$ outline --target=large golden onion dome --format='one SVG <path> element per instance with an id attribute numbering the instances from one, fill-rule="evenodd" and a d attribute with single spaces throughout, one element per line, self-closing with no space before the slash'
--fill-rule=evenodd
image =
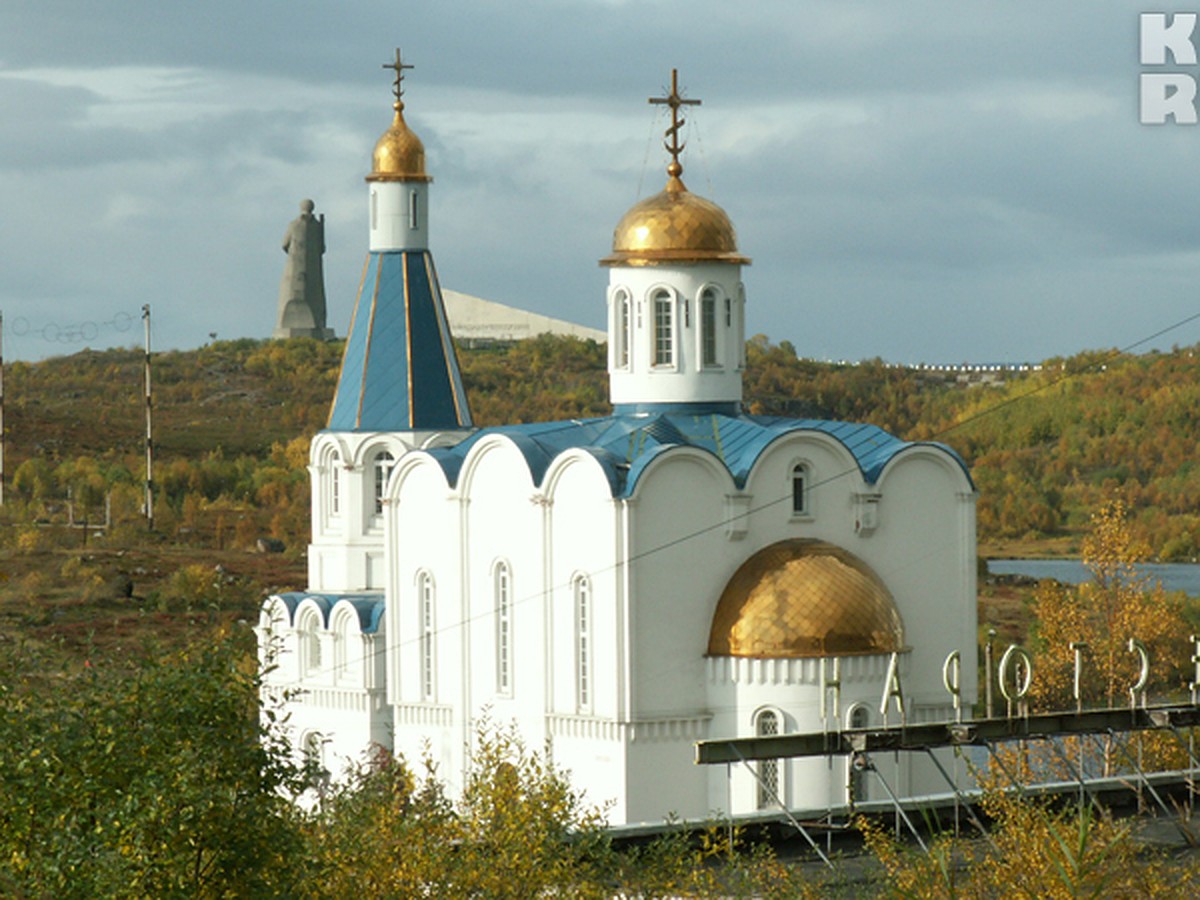
<path id="1" fill-rule="evenodd" d="M 373 168 L 366 181 L 431 181 L 425 171 L 425 150 L 422 142 L 406 123 L 403 116 L 403 103 L 398 101 L 394 104 L 395 114 L 392 125 L 378 140 L 373 153 Z"/>
<path id="2" fill-rule="evenodd" d="M 668 167 L 669 179 L 663 191 L 637 203 L 625 213 L 614 231 L 612 255 L 601 260 L 601 265 L 612 266 L 619 265 L 640 266 L 679 262 L 715 261 L 748 265 L 750 260 L 738 253 L 735 230 L 728 216 L 720 206 L 687 190 L 680 177 L 681 167 L 676 160 Z"/>
<path id="3" fill-rule="evenodd" d="M 759 658 L 798 658 L 892 653 L 903 648 L 903 629 L 899 612 L 886 586 L 865 563 L 842 549 L 820 541 L 793 539 L 773 544 L 754 554 L 739 568 L 725 587 L 712 620 L 708 655 Z"/>

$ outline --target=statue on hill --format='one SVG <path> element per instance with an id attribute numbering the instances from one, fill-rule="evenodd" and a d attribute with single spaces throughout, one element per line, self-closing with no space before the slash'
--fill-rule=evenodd
<path id="1" fill-rule="evenodd" d="M 325 250 L 324 233 L 324 216 L 313 216 L 314 202 L 306 198 L 300 202 L 300 215 L 289 224 L 282 243 L 287 259 L 280 287 L 277 324 L 273 333 L 273 338 L 310 337 L 325 340 L 334 338 L 333 330 L 326 327 L 326 306 L 323 279 L 322 256 Z"/>

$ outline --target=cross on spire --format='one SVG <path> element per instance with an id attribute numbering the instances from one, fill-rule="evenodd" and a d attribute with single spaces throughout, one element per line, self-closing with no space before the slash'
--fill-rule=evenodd
<path id="1" fill-rule="evenodd" d="M 402 61 L 400 48 L 396 48 L 395 53 L 395 58 L 393 62 L 382 64 L 382 68 L 394 70 L 395 76 L 393 87 L 393 93 L 397 110 L 403 109 L 403 103 L 402 99 L 403 93 L 402 82 L 404 77 L 403 70 L 415 68 L 410 64 L 404 64 Z"/>
<path id="2" fill-rule="evenodd" d="M 701 105 L 700 99 L 684 99 L 680 93 L 678 86 L 677 69 L 673 68 L 671 74 L 671 90 L 667 96 L 649 98 L 650 104 L 666 104 L 671 108 L 672 124 L 664 133 L 664 148 L 672 155 L 672 162 L 667 169 L 669 174 L 676 178 L 682 171 L 682 166 L 679 161 L 680 154 L 686 145 L 679 140 L 679 131 L 686 122 L 680 112 L 681 107 L 689 105 Z"/>

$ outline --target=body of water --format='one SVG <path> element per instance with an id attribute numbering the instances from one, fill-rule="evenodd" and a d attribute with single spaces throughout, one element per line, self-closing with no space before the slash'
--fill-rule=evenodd
<path id="1" fill-rule="evenodd" d="M 1090 573 L 1078 559 L 1043 560 L 1021 559 L 997 559 L 988 561 L 989 574 L 1004 575 L 1022 575 L 1038 579 L 1050 578 L 1064 583 L 1079 584 L 1091 579 Z M 1147 575 L 1153 581 L 1158 580 L 1167 591 L 1182 591 L 1193 597 L 1200 596 L 1200 564 L 1182 563 L 1145 563 L 1138 566 L 1139 570 Z"/>

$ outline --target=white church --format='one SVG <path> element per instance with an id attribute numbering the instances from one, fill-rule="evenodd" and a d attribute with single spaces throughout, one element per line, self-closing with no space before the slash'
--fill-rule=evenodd
<path id="1" fill-rule="evenodd" d="M 297 749 L 317 753 L 334 776 L 378 743 L 416 763 L 428 752 L 452 791 L 460 786 L 480 719 L 516 727 L 529 748 L 546 751 L 614 826 L 779 809 L 823 810 L 882 795 L 844 759 L 782 760 L 732 768 L 693 764 L 695 741 L 877 725 L 894 657 L 908 722 L 951 720 L 955 714 L 943 682 L 943 660 L 960 650 L 963 702 L 973 703 L 976 689 L 975 490 L 961 458 L 943 445 L 902 441 L 869 424 L 747 415 L 742 410 L 746 304 L 742 255 L 728 214 L 684 187 L 679 136 L 684 104 L 676 84 L 661 102 L 670 107 L 665 188 L 631 207 L 616 226 L 606 267 L 607 342 L 612 414 L 602 418 L 474 428 L 456 359 L 429 241 L 430 183 L 423 145 L 403 119 L 403 65 L 396 53 L 394 120 L 375 147 L 367 188 L 369 248 L 328 426 L 311 441 L 312 524 L 308 591 L 271 596 L 257 628 L 268 696 L 288 695 L 290 737 Z M 902 796 L 947 790 L 927 761 L 900 758 L 888 777 Z"/>

